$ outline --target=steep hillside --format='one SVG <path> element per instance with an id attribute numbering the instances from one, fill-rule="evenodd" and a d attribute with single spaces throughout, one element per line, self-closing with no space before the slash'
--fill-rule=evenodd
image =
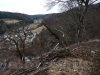
<path id="1" fill-rule="evenodd" d="M 44 21 L 51 27 L 51 28 L 55 30 L 54 28 L 59 29 L 57 30 L 61 30 L 61 27 L 63 27 L 63 29 L 65 32 L 67 36 L 68 37 L 68 35 L 73 36 L 73 37 L 69 37 L 70 38 L 71 38 L 72 42 L 74 42 L 76 35 L 76 29 L 78 22 L 78 13 L 77 8 L 74 8 L 66 12 L 56 14 L 56 15 Z M 100 3 L 99 3 L 95 5 L 91 5 L 88 10 L 85 16 L 84 20 L 84 24 L 86 28 L 87 39 L 95 39 L 100 38 L 100 32 L 99 34 L 100 30 Z"/>
<path id="2" fill-rule="evenodd" d="M 99 59 L 100 55 L 100 40 L 90 40 L 92 41 L 85 42 L 78 44 L 74 44 L 65 48 L 53 50 L 45 54 L 44 54 L 42 58 L 41 57 L 37 57 L 32 60 L 32 62 L 28 63 L 26 63 L 26 70 L 24 66 L 24 70 L 23 68 L 16 69 L 18 70 L 15 69 L 19 67 L 17 66 L 21 67 L 22 65 L 17 64 L 14 65 L 18 65 L 16 66 L 14 66 L 4 73 L 4 74 L 8 75 L 10 74 L 21 75 L 26 75 L 24 74 L 29 75 L 99 75 L 100 73 L 100 57 Z M 34 67 L 30 68 L 31 64 Z"/>

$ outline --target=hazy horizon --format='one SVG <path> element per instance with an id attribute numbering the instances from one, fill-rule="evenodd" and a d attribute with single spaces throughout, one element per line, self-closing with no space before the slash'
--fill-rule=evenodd
<path id="1" fill-rule="evenodd" d="M 0 0 L 0 11 L 14 12 L 17 13 L 15 12 L 20 13 L 31 15 L 45 14 L 55 13 L 59 13 L 59 7 L 57 6 L 54 7 L 50 10 L 48 12 L 46 6 L 45 8 L 46 2 L 46 0 Z M 96 3 L 100 2 L 100 0 L 98 0 Z"/>
<path id="2" fill-rule="evenodd" d="M 58 7 L 54 7 L 54 8 L 48 11 L 47 10 L 45 7 L 46 3 L 46 1 L 44 0 L 0 0 L 0 11 L 10 12 L 14 12 L 17 13 L 15 12 L 20 13 L 31 15 L 44 14 L 54 13 L 58 13 Z"/>

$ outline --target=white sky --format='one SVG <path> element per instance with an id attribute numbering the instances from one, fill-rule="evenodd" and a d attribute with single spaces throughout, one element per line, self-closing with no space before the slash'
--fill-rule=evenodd
<path id="1" fill-rule="evenodd" d="M 55 13 L 59 12 L 58 8 L 59 10 L 58 6 L 55 7 L 49 11 L 48 12 L 46 7 L 45 9 L 46 1 L 47 0 L 0 0 L 0 11 L 7 11 L 14 12 L 18 12 L 26 14 L 34 15 L 35 14 L 44 14 L 51 13 Z M 99 1 L 100 3 L 100 0 L 98 0 Z"/>
<path id="2" fill-rule="evenodd" d="M 58 12 L 57 7 L 53 8 L 52 10 L 48 11 L 47 10 L 45 7 L 45 2 L 46 4 L 45 0 L 0 0 L 0 11 L 4 11 L 17 12 L 28 14 L 34 15 L 35 14 L 42 14 L 53 13 L 57 13 Z"/>

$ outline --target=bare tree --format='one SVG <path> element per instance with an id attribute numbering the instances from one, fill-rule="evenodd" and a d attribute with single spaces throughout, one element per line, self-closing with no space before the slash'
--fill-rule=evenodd
<path id="1" fill-rule="evenodd" d="M 66 11 L 75 7 L 78 7 L 78 11 L 77 15 L 78 13 L 78 17 L 77 30 L 77 35 L 76 33 L 77 37 L 76 38 L 78 43 L 83 42 L 81 41 L 86 41 L 86 32 L 84 22 L 84 18 L 89 6 L 90 5 L 99 0 L 47 0 L 47 5 L 45 5 L 49 8 L 47 9 L 50 9 L 55 6 L 58 5 L 62 8 L 60 9 L 64 9 L 62 10 Z"/>
<path id="2" fill-rule="evenodd" d="M 8 32 L 7 35 L 7 39 L 9 39 L 12 44 L 10 47 L 15 47 L 15 51 L 20 58 L 23 64 L 25 64 L 25 49 L 27 44 L 28 46 L 28 43 L 26 42 L 28 34 L 28 30 L 29 32 L 28 28 L 26 28 L 22 27 L 18 29 L 14 29 L 13 32 Z"/>

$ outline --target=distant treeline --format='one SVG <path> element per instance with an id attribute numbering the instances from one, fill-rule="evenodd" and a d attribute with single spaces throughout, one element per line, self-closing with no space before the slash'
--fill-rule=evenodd
<path id="1" fill-rule="evenodd" d="M 0 19 L 12 19 L 23 20 L 28 22 L 33 21 L 25 15 L 20 13 L 16 13 L 6 12 L 0 12 Z"/>

